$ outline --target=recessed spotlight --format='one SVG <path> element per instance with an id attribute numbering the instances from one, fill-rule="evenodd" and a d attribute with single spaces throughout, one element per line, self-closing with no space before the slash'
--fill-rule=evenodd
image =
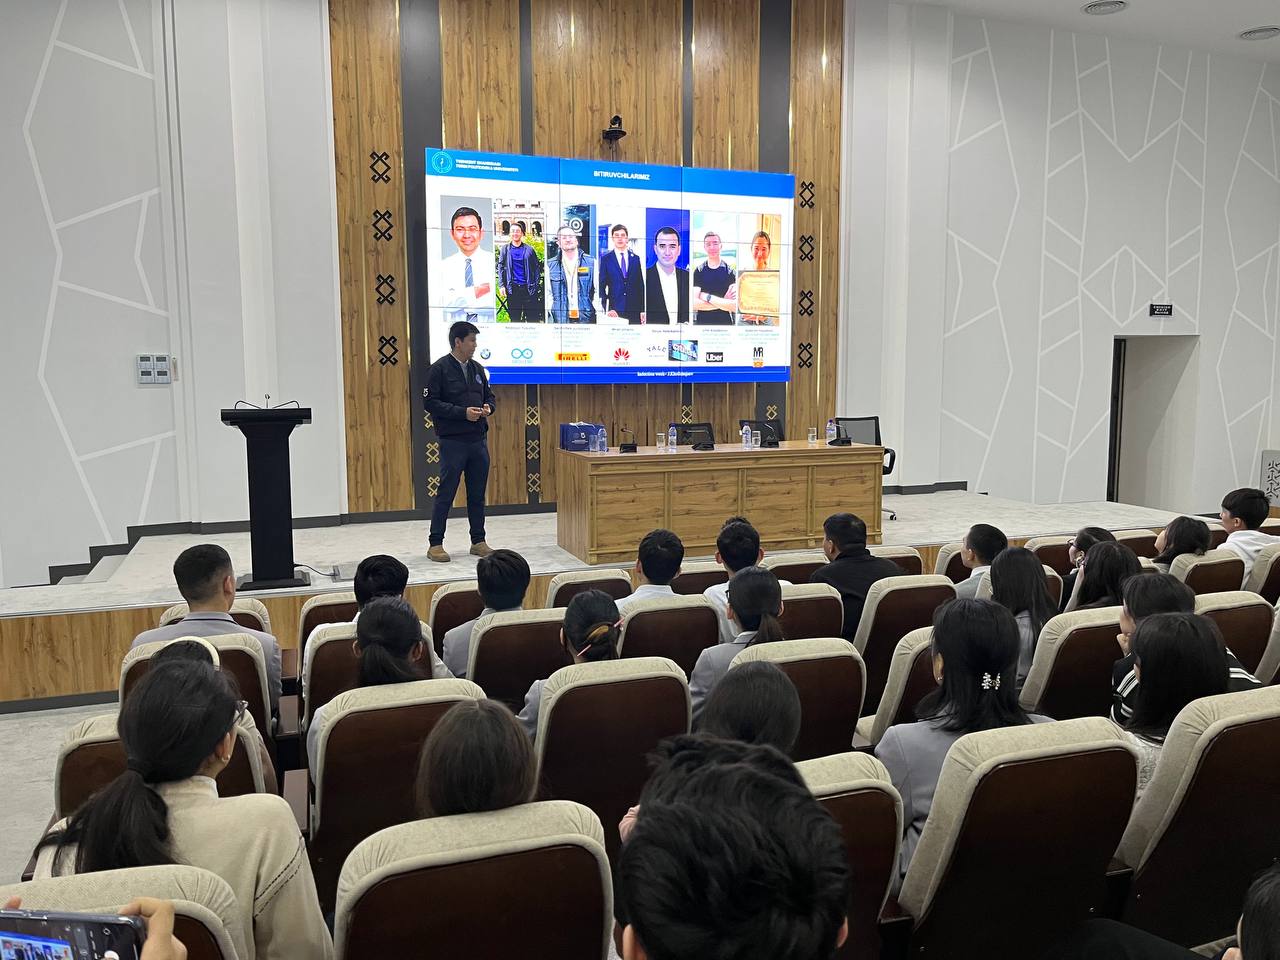
<path id="1" fill-rule="evenodd" d="M 1094 15 L 1106 15 L 1118 13 L 1127 8 L 1128 4 L 1127 0 L 1095 0 L 1084 5 L 1081 9 L 1085 14 Z"/>
<path id="2" fill-rule="evenodd" d="M 1252 41 L 1273 39 L 1280 35 L 1280 26 L 1273 25 L 1269 25 L 1246 30 L 1239 34 L 1239 39 Z"/>

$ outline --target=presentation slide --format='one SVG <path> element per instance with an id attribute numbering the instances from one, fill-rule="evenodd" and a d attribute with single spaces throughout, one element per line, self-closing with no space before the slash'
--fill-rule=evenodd
<path id="1" fill-rule="evenodd" d="M 426 150 L 426 212 L 430 360 L 449 352 L 448 330 L 455 321 L 468 320 L 480 328 L 478 356 L 495 384 L 559 383 L 756 382 L 789 380 L 790 363 L 794 179 L 792 175 L 447 150 Z"/>

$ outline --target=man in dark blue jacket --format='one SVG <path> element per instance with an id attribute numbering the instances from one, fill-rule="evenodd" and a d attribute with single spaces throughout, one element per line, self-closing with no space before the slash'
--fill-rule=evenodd
<path id="1" fill-rule="evenodd" d="M 452 559 L 443 547 L 446 522 L 461 479 L 465 476 L 472 555 L 483 557 L 493 552 L 485 541 L 485 496 L 490 463 L 487 442 L 488 420 L 497 404 L 483 366 L 473 359 L 477 344 L 478 327 L 466 320 L 453 323 L 449 333 L 451 352 L 431 365 L 424 394 L 424 407 L 431 416 L 439 439 L 441 473 L 430 528 L 428 558 L 439 563 Z"/>
<path id="2" fill-rule="evenodd" d="M 873 555 L 868 550 L 866 544 L 866 527 L 864 521 L 850 513 L 839 513 L 828 517 L 824 523 L 823 551 L 830 562 L 817 570 L 810 577 L 811 583 L 826 583 L 836 588 L 841 595 L 844 608 L 843 638 L 852 642 L 856 634 L 868 593 L 872 584 L 882 579 L 901 574 L 901 569 L 891 560 Z"/>

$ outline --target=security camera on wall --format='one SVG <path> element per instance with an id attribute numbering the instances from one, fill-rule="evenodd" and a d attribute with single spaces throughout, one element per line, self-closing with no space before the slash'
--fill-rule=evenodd
<path id="1" fill-rule="evenodd" d="M 617 159 L 618 142 L 628 134 L 623 127 L 621 115 L 612 115 L 608 127 L 602 131 L 602 137 L 609 146 L 612 158 Z"/>

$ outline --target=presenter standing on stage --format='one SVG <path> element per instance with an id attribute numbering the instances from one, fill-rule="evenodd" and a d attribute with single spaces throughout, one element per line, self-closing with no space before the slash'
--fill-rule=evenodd
<path id="1" fill-rule="evenodd" d="M 424 396 L 424 407 L 431 416 L 439 439 L 441 473 L 430 528 L 428 558 L 438 562 L 449 562 L 451 558 L 443 547 L 446 522 L 461 479 L 465 476 L 466 495 L 472 555 L 483 558 L 493 552 L 485 541 L 485 496 L 490 463 L 487 445 L 488 420 L 497 404 L 484 367 L 473 359 L 477 344 L 478 327 L 461 319 L 451 325 L 449 333 L 451 352 L 430 365 Z"/>

